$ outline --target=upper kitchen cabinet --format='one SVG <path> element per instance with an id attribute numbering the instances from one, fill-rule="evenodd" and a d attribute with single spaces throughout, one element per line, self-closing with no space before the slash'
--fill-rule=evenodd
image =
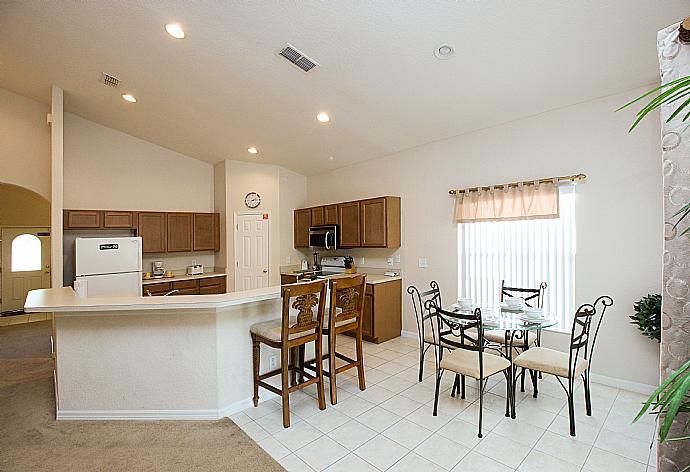
<path id="1" fill-rule="evenodd" d="M 360 202 L 361 225 L 361 247 L 390 248 L 398 248 L 401 244 L 401 238 L 400 223 L 401 219 L 400 210 L 400 198 L 388 196 L 366 200 Z"/>
<path id="2" fill-rule="evenodd" d="M 340 246 L 344 248 L 349 248 L 360 247 L 361 243 L 360 226 L 360 201 L 351 202 L 338 204 L 338 209 L 341 241 L 340 242 Z"/>
<path id="3" fill-rule="evenodd" d="M 311 226 L 320 226 L 325 224 L 324 213 L 324 207 L 316 207 L 311 209 Z"/>
<path id="4" fill-rule="evenodd" d="M 102 216 L 103 212 L 95 210 L 64 210 L 63 215 L 63 225 L 65 229 L 96 229 L 102 227 Z"/>
<path id="5" fill-rule="evenodd" d="M 193 247 L 193 237 L 194 215 L 190 213 L 166 213 L 167 239 L 167 252 L 191 252 Z"/>
<path id="6" fill-rule="evenodd" d="M 338 204 L 333 204 L 331 205 L 327 205 L 324 207 L 324 225 L 333 225 L 339 223 L 338 216 Z"/>
<path id="7" fill-rule="evenodd" d="M 295 248 L 304 248 L 309 247 L 309 229 L 311 225 L 311 209 L 300 209 L 294 211 L 294 216 L 293 239 Z"/>
<path id="8" fill-rule="evenodd" d="M 219 250 L 219 214 L 203 213 L 195 213 L 193 216 L 193 250 L 196 251 Z"/>
<path id="9" fill-rule="evenodd" d="M 131 211 L 103 211 L 103 227 L 106 228 L 129 229 L 136 229 L 137 225 L 136 217 L 136 213 Z"/>
<path id="10" fill-rule="evenodd" d="M 166 243 L 167 239 L 166 218 L 166 213 L 158 212 L 140 212 L 138 215 L 138 222 L 137 235 L 142 237 L 142 253 L 161 253 L 166 252 L 167 247 Z"/>

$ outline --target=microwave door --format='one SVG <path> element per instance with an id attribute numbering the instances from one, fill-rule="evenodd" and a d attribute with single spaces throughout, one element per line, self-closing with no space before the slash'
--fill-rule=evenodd
<path id="1" fill-rule="evenodd" d="M 324 243 L 325 247 L 326 250 L 330 250 L 331 248 L 329 245 L 329 235 L 331 235 L 331 233 L 330 231 L 326 231 L 324 239 Z"/>

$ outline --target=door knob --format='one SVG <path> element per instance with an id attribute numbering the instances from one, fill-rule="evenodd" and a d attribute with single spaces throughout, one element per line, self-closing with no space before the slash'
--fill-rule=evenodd
<path id="1" fill-rule="evenodd" d="M 268 273 L 268 270 L 267 269 L 263 269 L 263 273 Z"/>

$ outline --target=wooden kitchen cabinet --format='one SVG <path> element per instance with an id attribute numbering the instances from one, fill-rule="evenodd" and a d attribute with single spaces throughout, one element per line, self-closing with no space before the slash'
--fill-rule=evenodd
<path id="1" fill-rule="evenodd" d="M 281 274 L 281 285 L 297 283 L 298 279 L 298 275 L 294 274 Z"/>
<path id="2" fill-rule="evenodd" d="M 143 286 L 142 293 L 146 296 L 150 295 L 155 296 L 161 296 L 167 293 L 172 289 L 170 282 L 162 282 L 160 283 L 147 284 Z"/>
<path id="3" fill-rule="evenodd" d="M 217 222 L 216 214 L 210 213 L 195 213 L 193 216 L 193 251 L 206 251 L 215 250 L 216 246 L 216 241 L 220 238 L 216 234 L 219 229 Z"/>
<path id="4" fill-rule="evenodd" d="M 166 214 L 161 212 L 138 212 L 137 235 L 142 237 L 142 253 L 161 253 L 166 252 L 167 247 L 166 243 L 167 239 L 166 218 Z"/>
<path id="5" fill-rule="evenodd" d="M 338 204 L 338 208 L 341 240 L 339 245 L 344 248 L 360 247 L 360 201 L 356 201 L 352 202 Z"/>
<path id="6" fill-rule="evenodd" d="M 325 221 L 324 216 L 324 207 L 316 207 L 311 209 L 311 226 L 320 226 L 325 224 L 324 221 Z"/>
<path id="7" fill-rule="evenodd" d="M 402 280 L 393 280 L 379 283 L 366 285 L 362 323 L 363 339 L 376 343 L 381 343 L 400 336 L 402 329 Z M 346 334 L 354 336 L 354 331 Z"/>
<path id="8" fill-rule="evenodd" d="M 189 213 L 166 213 L 167 237 L 167 252 L 191 252 L 193 247 L 193 214 Z"/>
<path id="9" fill-rule="evenodd" d="M 399 248 L 401 243 L 400 224 L 401 217 L 400 214 L 400 197 L 381 197 L 360 201 L 361 228 L 361 246 L 366 247 L 389 248 Z"/>
<path id="10" fill-rule="evenodd" d="M 331 225 L 338 224 L 339 220 L 338 219 L 338 204 L 333 204 L 331 205 L 327 205 L 324 207 L 324 224 Z"/>
<path id="11" fill-rule="evenodd" d="M 304 248 L 309 247 L 309 229 L 311 225 L 311 209 L 305 209 L 294 210 L 294 220 L 293 235 L 294 247 L 299 248 Z"/>
<path id="12" fill-rule="evenodd" d="M 221 276 L 219 277 L 213 277 L 209 278 L 199 279 L 199 292 L 201 295 L 212 294 L 219 294 L 226 293 L 227 289 L 225 276 Z"/>
<path id="13" fill-rule="evenodd" d="M 164 295 L 172 290 L 178 290 L 173 295 L 196 295 L 219 294 L 226 293 L 227 284 L 225 275 L 209 277 L 149 284 L 143 285 L 143 293 L 147 296 L 149 291 L 152 296 L 160 296 Z"/>
<path id="14" fill-rule="evenodd" d="M 102 224 L 102 212 L 97 210 L 65 210 L 63 214 L 63 223 L 64 229 L 85 229 L 100 228 Z"/>
<path id="15" fill-rule="evenodd" d="M 136 229 L 136 214 L 131 211 L 103 211 L 103 227 L 106 228 L 131 229 Z"/>

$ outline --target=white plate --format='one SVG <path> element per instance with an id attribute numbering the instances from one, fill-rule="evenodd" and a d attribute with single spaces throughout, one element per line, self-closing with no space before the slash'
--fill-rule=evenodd
<path id="1" fill-rule="evenodd" d="M 505 311 L 520 312 L 521 312 L 525 309 L 525 305 L 515 306 L 511 306 L 504 302 L 503 301 L 500 305 L 501 309 Z"/>

